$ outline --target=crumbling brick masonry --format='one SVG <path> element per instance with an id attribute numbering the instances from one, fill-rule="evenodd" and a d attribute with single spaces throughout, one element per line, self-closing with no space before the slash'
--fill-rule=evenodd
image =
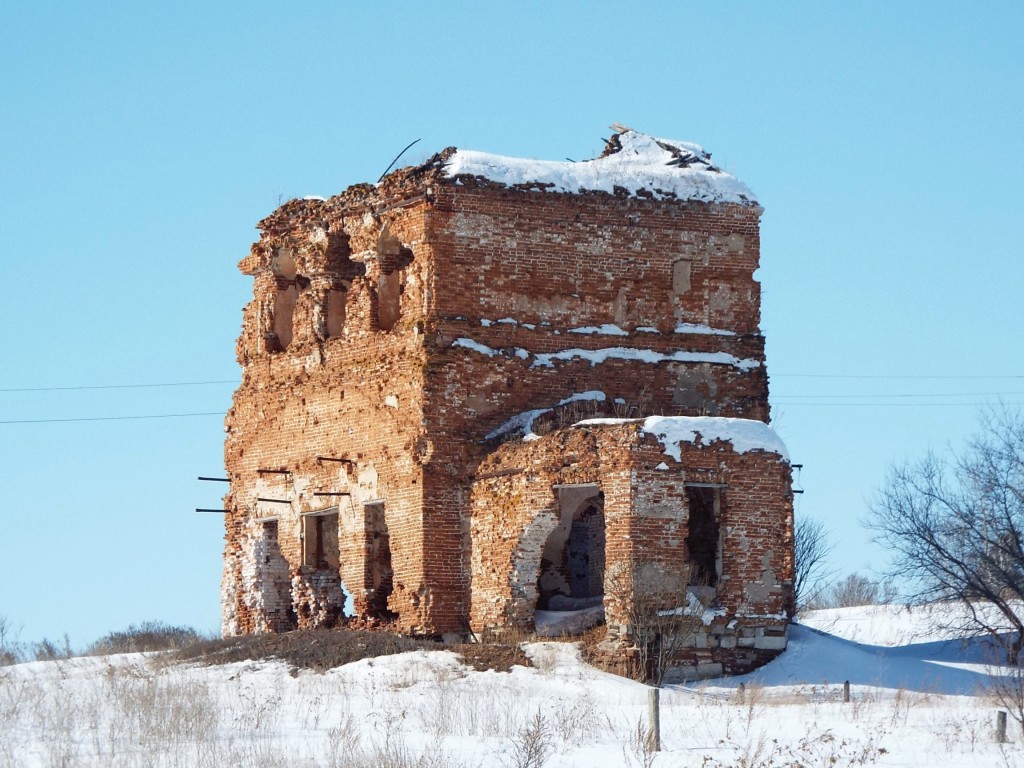
<path id="1" fill-rule="evenodd" d="M 376 185 L 357 185 L 330 199 L 291 200 L 260 223 L 261 237 L 239 267 L 254 278 L 254 299 L 245 307 L 237 355 L 244 372 L 226 421 L 226 541 L 222 594 L 225 635 L 332 625 L 344 616 L 395 623 L 402 631 L 439 636 L 477 636 L 511 627 L 550 629 L 569 617 L 603 612 L 614 647 L 630 647 L 629 602 L 637 595 L 663 595 L 664 608 L 692 611 L 702 619 L 677 659 L 679 676 L 707 675 L 755 667 L 783 649 L 793 573 L 791 476 L 786 450 L 771 431 L 758 281 L 760 207 L 746 185 L 716 168 L 702 148 L 621 129 L 600 158 L 584 162 L 541 162 L 448 149 L 419 166 L 396 170 Z"/>

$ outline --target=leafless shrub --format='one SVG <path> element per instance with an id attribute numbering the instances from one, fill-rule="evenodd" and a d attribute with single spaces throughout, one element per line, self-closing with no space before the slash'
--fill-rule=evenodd
<path id="1" fill-rule="evenodd" d="M 200 744 L 209 740 L 219 723 L 220 712 L 207 686 L 202 682 L 186 676 L 178 676 L 169 670 L 149 671 L 136 669 L 131 671 L 125 670 L 109 670 L 104 683 L 105 700 L 114 706 L 114 715 L 111 722 L 110 741 L 142 745 L 158 752 L 188 744 Z"/>
<path id="2" fill-rule="evenodd" d="M 554 752 L 553 735 L 551 727 L 544 715 L 538 710 L 530 719 L 511 739 L 512 743 L 510 753 L 506 756 L 510 759 L 512 768 L 543 768 Z"/>
<path id="3" fill-rule="evenodd" d="M 742 700 L 739 702 L 744 712 L 746 731 L 749 733 L 757 716 L 763 712 L 765 699 L 764 692 L 764 686 L 756 682 L 752 682 L 744 686 Z"/>
<path id="4" fill-rule="evenodd" d="M 14 664 L 24 660 L 25 656 L 25 650 L 23 644 L 18 640 L 19 632 L 15 628 L 13 624 L 6 616 L 0 615 L 0 667 Z"/>
<path id="5" fill-rule="evenodd" d="M 639 768 L 651 768 L 658 755 L 654 748 L 653 732 L 641 718 L 637 722 L 635 728 L 630 732 L 628 742 L 623 748 L 623 755 L 627 765 Z"/>
<path id="6" fill-rule="evenodd" d="M 464 709 L 463 731 L 468 735 L 493 736 L 507 737 L 516 732 L 518 728 L 518 720 L 515 699 L 508 689 L 492 684 L 478 690 L 471 700 L 473 704 Z"/>
<path id="7" fill-rule="evenodd" d="M 368 758 L 358 757 L 342 764 L 343 768 L 461 768 L 461 764 L 451 756 L 446 754 L 437 744 L 417 756 L 400 737 L 390 735 L 372 747 L 372 753 Z"/>
<path id="8" fill-rule="evenodd" d="M 680 565 L 670 574 L 664 568 L 650 563 L 639 563 L 631 570 L 615 567 L 608 569 L 605 578 L 605 593 L 612 598 L 626 619 L 630 639 L 636 653 L 635 677 L 660 686 L 666 673 L 676 661 L 681 651 L 691 643 L 696 632 L 702 624 L 699 614 L 706 607 L 697 596 L 701 590 L 689 590 L 690 570 L 689 565 Z"/>
<path id="9" fill-rule="evenodd" d="M 823 606 L 839 608 L 884 604 L 891 603 L 894 597 L 891 585 L 881 581 L 871 579 L 858 573 L 853 573 L 833 585 L 828 591 Z"/>
<path id="10" fill-rule="evenodd" d="M 976 715 L 960 712 L 955 713 L 943 710 L 938 715 L 931 721 L 930 732 L 942 741 L 944 752 L 951 753 L 956 750 L 975 752 L 979 742 L 984 740 L 990 731 L 992 721 L 988 719 L 982 720 Z"/>
<path id="11" fill-rule="evenodd" d="M 462 705 L 461 696 L 455 687 L 445 682 L 440 682 L 431 689 L 421 710 L 421 720 L 425 730 L 438 738 L 452 734 L 459 728 Z"/>
<path id="12" fill-rule="evenodd" d="M 192 627 L 168 625 L 157 621 L 149 621 L 137 626 L 131 624 L 127 629 L 108 633 L 91 644 L 85 652 L 89 655 L 106 655 L 119 653 L 148 652 L 182 649 L 207 638 Z"/>
<path id="13" fill-rule="evenodd" d="M 363 751 L 358 723 L 350 712 L 345 712 L 338 726 L 328 730 L 328 763 L 328 768 L 344 768 L 352 764 L 353 760 L 362 759 Z"/>
<path id="14" fill-rule="evenodd" d="M 564 742 L 574 744 L 584 743 L 598 735 L 600 722 L 597 705 L 593 697 L 589 692 L 585 693 L 571 703 L 565 702 L 555 711 L 555 729 L 560 739 Z"/>
<path id="15" fill-rule="evenodd" d="M 38 661 L 50 661 L 65 660 L 71 658 L 75 655 L 71 647 L 68 635 L 65 633 L 60 641 L 52 641 L 46 638 L 31 644 L 31 655 Z"/>
<path id="16" fill-rule="evenodd" d="M 613 412 L 616 418 L 635 418 L 642 417 L 650 413 L 649 408 L 652 399 L 648 387 L 644 386 L 635 395 L 632 401 L 620 398 L 612 402 L 612 406 Z"/>
<path id="17" fill-rule="evenodd" d="M 1009 715 L 1018 723 L 1024 733 L 1024 651 L 1022 650 L 1009 666 L 1005 667 L 992 665 L 989 669 L 987 689 L 990 695 L 999 705 L 1008 711 Z"/>
<path id="18" fill-rule="evenodd" d="M 724 763 L 716 757 L 704 755 L 702 768 L 793 768 L 803 768 L 807 766 L 827 766 L 831 768 L 852 768 L 856 766 L 872 765 L 887 754 L 887 750 L 877 742 L 886 733 L 882 731 L 862 740 L 855 740 L 836 737 L 830 730 L 815 732 L 810 729 L 795 745 L 781 745 L 777 739 L 769 739 L 766 733 L 760 732 L 746 743 L 722 744 L 732 747 L 734 754 Z"/>

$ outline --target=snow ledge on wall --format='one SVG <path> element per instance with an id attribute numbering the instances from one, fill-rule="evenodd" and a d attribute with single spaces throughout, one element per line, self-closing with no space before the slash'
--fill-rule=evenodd
<path id="1" fill-rule="evenodd" d="M 763 451 L 779 455 L 782 460 L 789 462 L 789 455 L 784 443 L 770 426 L 760 421 L 748 419 L 716 417 L 676 417 L 653 416 L 643 419 L 614 419 L 602 418 L 582 420 L 574 426 L 588 426 L 642 422 L 643 431 L 656 436 L 662 446 L 664 453 L 678 462 L 681 457 L 680 443 L 685 442 L 705 446 L 717 441 L 729 442 L 736 453 L 746 453 L 750 451 Z"/>

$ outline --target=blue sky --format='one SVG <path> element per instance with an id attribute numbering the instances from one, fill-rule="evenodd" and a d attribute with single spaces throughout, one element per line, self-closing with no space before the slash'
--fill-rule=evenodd
<path id="1" fill-rule="evenodd" d="M 191 510 L 218 506 L 222 487 L 194 478 L 222 474 L 222 418 L 238 375 L 233 346 L 251 284 L 235 267 L 256 237 L 255 223 L 291 196 L 334 194 L 352 183 L 375 180 L 408 141 L 422 139 L 403 161 L 412 163 L 448 145 L 550 160 L 595 156 L 613 121 L 669 138 L 697 141 L 755 190 L 766 210 L 762 222 L 763 319 L 776 425 L 802 469 L 798 512 L 824 520 L 839 545 L 832 559 L 840 571 L 867 571 L 885 560 L 858 522 L 891 463 L 963 440 L 975 427 L 979 403 L 1024 403 L 1021 214 L 1024 144 L 1024 7 L 1017 3 L 521 3 L 299 3 L 256 9 L 251 3 L 0 3 L 0 252 L 6 277 L 0 319 L 5 332 L 0 381 L 0 610 L 29 640 L 69 633 L 73 645 L 148 619 L 218 628 L 222 519 Z M 131 420 L 15 423 L 11 421 L 196 413 L 216 415 Z M 189 386 L 54 390 L 49 388 L 185 383 Z"/>

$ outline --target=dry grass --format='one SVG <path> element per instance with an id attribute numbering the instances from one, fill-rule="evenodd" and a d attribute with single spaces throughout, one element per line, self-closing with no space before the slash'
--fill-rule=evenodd
<path id="1" fill-rule="evenodd" d="M 207 639 L 192 627 L 167 625 L 161 622 L 145 622 L 140 625 L 131 625 L 127 629 L 108 633 L 90 645 L 86 651 L 86 655 L 106 655 L 118 653 L 147 652 L 182 649 Z"/>
<path id="2" fill-rule="evenodd" d="M 517 644 L 499 643 L 445 645 L 436 640 L 412 638 L 386 631 L 336 628 L 331 629 L 299 630 L 283 633 L 242 636 L 232 638 L 199 640 L 176 650 L 173 658 L 183 661 L 196 661 L 207 664 L 223 664 L 241 661 L 272 659 L 283 661 L 296 669 L 306 669 L 321 672 L 359 660 L 418 650 L 450 650 L 460 655 L 467 665 L 479 670 L 509 671 L 513 665 L 530 666 L 530 662 Z"/>
<path id="3" fill-rule="evenodd" d="M 459 654 L 467 665 L 479 671 L 493 670 L 500 672 L 508 672 L 514 666 L 530 667 L 531 663 L 529 659 L 518 644 L 458 644 L 449 648 Z"/>
<path id="4" fill-rule="evenodd" d="M 297 630 L 292 632 L 242 636 L 229 638 L 202 640 L 175 651 L 174 658 L 184 661 L 197 661 L 207 664 L 224 664 L 242 661 L 274 659 L 286 662 L 294 668 L 322 671 L 363 659 L 418 650 L 437 650 L 443 648 L 438 642 L 410 638 L 383 631 L 336 629 Z"/>

